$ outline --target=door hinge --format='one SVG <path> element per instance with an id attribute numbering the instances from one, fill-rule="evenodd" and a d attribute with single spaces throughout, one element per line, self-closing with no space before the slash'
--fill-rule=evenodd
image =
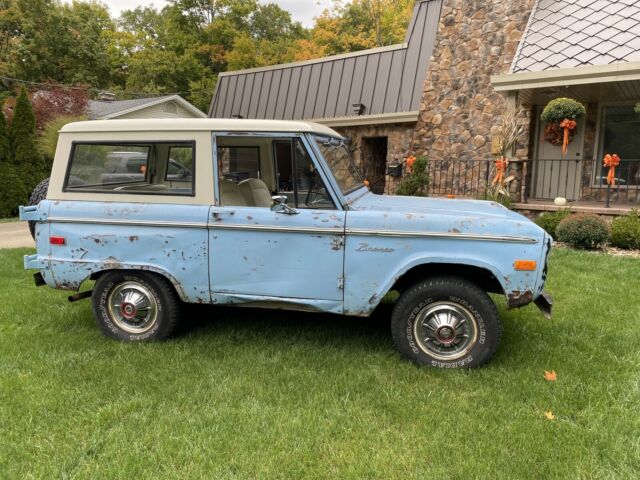
<path id="1" fill-rule="evenodd" d="M 339 276 L 338 277 L 338 289 L 343 290 L 344 288 L 344 277 L 345 276 L 341 275 Z"/>

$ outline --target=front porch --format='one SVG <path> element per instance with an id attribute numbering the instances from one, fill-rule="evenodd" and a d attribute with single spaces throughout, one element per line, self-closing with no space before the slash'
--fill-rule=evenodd
<path id="1" fill-rule="evenodd" d="M 569 160 L 565 159 L 529 159 L 513 161 L 509 166 L 508 175 L 513 175 L 515 179 L 510 186 L 512 203 L 511 208 L 532 214 L 569 208 L 574 212 L 591 213 L 614 216 L 624 215 L 633 209 L 640 209 L 640 160 L 628 161 L 619 167 L 616 175 L 617 185 L 609 189 L 599 169 L 600 163 L 592 159 Z M 428 195 L 436 197 L 452 196 L 458 198 L 486 199 L 490 196 L 493 179 L 496 173 L 494 160 L 431 160 L 428 164 Z M 381 184 L 386 194 L 395 195 L 401 178 L 387 175 Z M 567 199 L 567 205 L 557 206 L 554 201 L 558 196 Z M 395 172 L 397 168 L 391 168 L 390 172 Z M 610 199 L 607 208 L 607 195 Z"/>
<path id="2" fill-rule="evenodd" d="M 616 204 L 612 203 L 607 209 L 602 202 L 589 200 L 583 200 L 571 201 L 565 206 L 557 206 L 552 200 L 534 199 L 529 199 L 526 203 L 522 202 L 516 202 L 511 205 L 512 208 L 522 213 L 533 216 L 546 212 L 556 211 L 569 208 L 573 213 L 589 213 L 606 216 L 619 216 L 627 214 L 636 207 L 624 204 Z"/>
<path id="3" fill-rule="evenodd" d="M 640 115 L 633 109 L 640 100 L 640 61 L 605 65 L 555 69 L 545 71 L 509 74 L 493 77 L 492 82 L 496 90 L 507 94 L 513 105 L 531 112 L 530 135 L 528 149 L 529 160 L 522 160 L 522 189 L 516 208 L 537 211 L 557 209 L 553 201 L 559 197 L 566 199 L 572 210 L 604 214 L 622 214 L 634 208 L 640 208 Z M 549 143 L 545 135 L 545 125 L 540 119 L 543 108 L 551 99 L 569 97 L 581 102 L 586 108 L 586 116 L 579 119 L 567 152 L 563 155 L 561 146 Z M 605 154 L 618 154 L 622 163 L 615 169 L 615 184 L 610 188 L 605 180 L 610 170 L 602 165 Z"/>

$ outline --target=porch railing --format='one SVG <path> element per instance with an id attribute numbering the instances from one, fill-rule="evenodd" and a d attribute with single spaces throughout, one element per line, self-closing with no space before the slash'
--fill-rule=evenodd
<path id="1" fill-rule="evenodd" d="M 563 197 L 570 201 L 591 201 L 605 204 L 608 194 L 612 204 L 640 205 L 640 159 L 622 160 L 621 165 L 616 168 L 616 185 L 609 190 L 606 180 L 608 169 L 601 167 L 601 161 L 592 159 L 531 159 L 511 162 L 507 174 L 515 178 L 508 186 L 514 203 L 536 199 L 552 201 L 558 197 Z M 471 198 L 485 198 L 495 173 L 495 160 L 430 160 L 428 166 L 429 179 L 428 190 L 429 195 L 438 196 L 452 195 Z M 387 175 L 371 182 L 371 189 L 377 193 L 396 194 L 402 181 L 401 176 Z M 398 170 L 389 169 L 397 174 Z"/>
<path id="2" fill-rule="evenodd" d="M 525 186 L 524 198 L 551 200 L 560 197 L 575 201 L 585 201 L 606 202 L 608 195 L 612 204 L 635 204 L 640 205 L 640 159 L 622 160 L 620 165 L 615 170 L 616 185 L 610 188 L 606 181 L 609 168 L 602 167 L 602 162 L 594 159 L 537 159 L 526 161 L 527 179 Z"/>
<path id="3" fill-rule="evenodd" d="M 487 191 L 487 185 L 491 184 L 492 175 L 495 169 L 493 160 L 470 160 L 466 161 L 454 160 L 430 160 L 427 169 L 429 179 L 428 186 L 428 194 L 432 196 L 438 196 L 453 195 L 472 198 L 485 198 Z M 402 172 L 396 169 L 397 175 L 388 175 L 370 182 L 370 189 L 377 193 L 396 194 L 403 178 L 406 174 L 406 170 L 402 169 L 403 177 L 397 176 Z"/>

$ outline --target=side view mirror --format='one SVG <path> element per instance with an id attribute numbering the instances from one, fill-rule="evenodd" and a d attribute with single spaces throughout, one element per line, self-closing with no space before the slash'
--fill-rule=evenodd
<path id="1" fill-rule="evenodd" d="M 283 195 L 275 195 L 277 196 L 272 196 L 273 204 L 271 208 L 272 212 L 279 213 L 289 215 L 295 215 L 299 213 L 298 211 L 290 207 L 286 203 L 287 197 Z"/>

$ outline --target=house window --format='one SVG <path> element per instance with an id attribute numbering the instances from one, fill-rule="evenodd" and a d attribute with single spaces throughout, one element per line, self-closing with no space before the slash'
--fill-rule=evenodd
<path id="1" fill-rule="evenodd" d="M 616 169 L 616 183 L 622 187 L 627 186 L 640 186 L 640 134 L 640 117 L 635 113 L 633 104 L 623 106 L 604 106 L 602 114 L 600 137 L 599 160 L 607 154 L 617 154 L 621 159 L 621 164 Z M 601 185 L 605 185 L 608 172 L 608 168 L 602 166 L 602 162 L 599 162 L 595 183 Z"/>

